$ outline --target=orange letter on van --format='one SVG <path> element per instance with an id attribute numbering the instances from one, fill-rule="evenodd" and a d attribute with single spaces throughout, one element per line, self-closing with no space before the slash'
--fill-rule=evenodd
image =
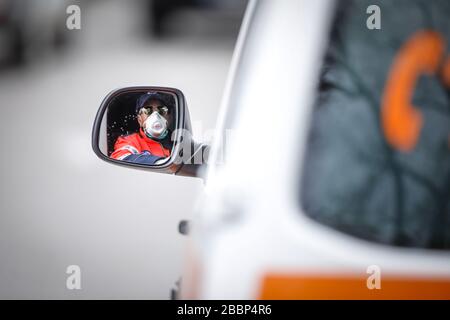
<path id="1" fill-rule="evenodd" d="M 404 44 L 395 58 L 388 77 L 382 102 L 382 126 L 387 140 L 392 146 L 401 151 L 407 152 L 412 150 L 417 143 L 422 126 L 423 120 L 422 115 L 419 110 L 412 105 L 411 102 L 417 81 L 421 74 L 426 74 L 431 75 L 437 72 L 444 48 L 444 41 L 439 33 L 432 31 L 420 31 L 415 34 Z M 448 69 L 445 74 L 448 75 Z"/>

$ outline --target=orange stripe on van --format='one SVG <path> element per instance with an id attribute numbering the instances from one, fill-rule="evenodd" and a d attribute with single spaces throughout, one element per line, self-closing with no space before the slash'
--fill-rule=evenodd
<path id="1" fill-rule="evenodd" d="M 287 300 L 300 300 L 323 299 L 342 300 L 353 299 L 360 300 L 383 299 L 388 300 L 399 299 L 403 300 L 416 299 L 429 299 L 450 300 L 450 278 L 411 278 L 388 276 L 381 276 L 381 289 L 368 289 L 367 284 L 367 278 L 371 275 L 363 276 L 339 275 L 307 275 L 300 274 L 296 275 L 270 274 L 263 279 L 262 288 L 259 299 L 274 300 L 282 299 Z"/>

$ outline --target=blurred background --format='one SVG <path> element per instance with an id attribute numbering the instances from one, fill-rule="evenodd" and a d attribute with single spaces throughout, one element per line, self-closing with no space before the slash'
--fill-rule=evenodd
<path id="1" fill-rule="evenodd" d="M 186 96 L 194 125 L 204 131 L 213 129 L 234 46 L 247 1 L 189 0 L 122 1 L 118 0 L 73 1 L 57 0 L 0 0 L 0 93 L 1 109 L 0 126 L 2 147 L 0 193 L 0 299 L 169 299 L 171 290 L 181 275 L 185 238 L 177 232 L 179 220 L 191 218 L 197 194 L 203 187 L 202 180 L 150 173 L 110 165 L 96 158 L 91 148 L 91 129 L 96 112 L 104 96 L 115 88 L 136 85 L 154 85 L 180 88 Z M 81 30 L 66 29 L 66 7 L 74 3 L 81 8 Z M 67 290 L 66 285 L 66 267 L 77 264 L 81 269 L 81 290 Z M 198 137 L 203 133 L 193 131 Z"/>

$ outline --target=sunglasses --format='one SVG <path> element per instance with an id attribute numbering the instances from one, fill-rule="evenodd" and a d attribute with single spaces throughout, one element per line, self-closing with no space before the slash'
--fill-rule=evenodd
<path id="1" fill-rule="evenodd" d="M 169 108 L 166 106 L 160 106 L 154 107 L 150 106 L 144 106 L 139 110 L 139 114 L 141 114 L 143 113 L 147 115 L 151 115 L 154 111 L 154 110 L 156 107 L 158 113 L 163 116 L 166 116 L 169 112 Z"/>

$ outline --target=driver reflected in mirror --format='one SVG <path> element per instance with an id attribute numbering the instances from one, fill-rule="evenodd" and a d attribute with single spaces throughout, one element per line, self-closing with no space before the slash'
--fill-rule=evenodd
<path id="1" fill-rule="evenodd" d="M 111 158 L 130 162 L 151 165 L 156 165 L 164 162 L 170 156 L 172 145 L 171 138 L 172 116 L 174 104 L 172 95 L 158 92 L 147 92 L 139 97 L 136 102 L 135 112 L 136 120 L 139 125 L 139 131 L 132 134 L 119 136 L 114 145 L 114 150 L 110 156 Z"/>

